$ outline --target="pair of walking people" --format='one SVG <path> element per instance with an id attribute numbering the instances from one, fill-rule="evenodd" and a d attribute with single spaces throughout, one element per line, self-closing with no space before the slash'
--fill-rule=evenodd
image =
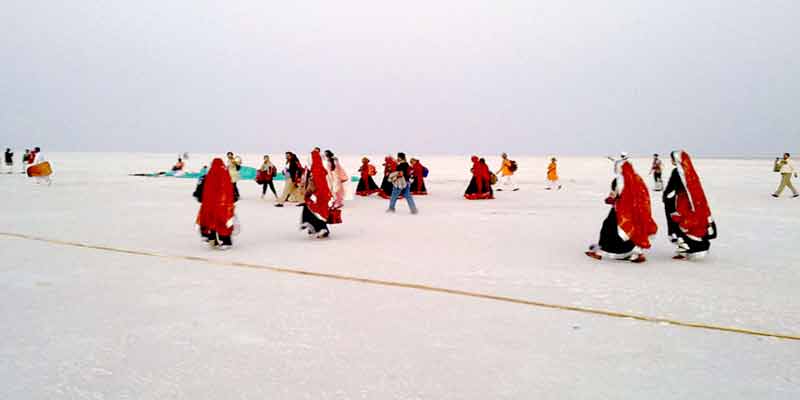
<path id="1" fill-rule="evenodd" d="M 643 180 L 635 171 L 627 156 L 623 155 L 620 160 L 615 161 L 614 171 L 616 175 L 611 184 L 611 191 L 605 202 L 612 207 L 602 225 L 598 243 L 592 245 L 585 255 L 597 259 L 607 258 L 638 263 L 647 261 L 643 251 L 651 247 L 650 237 L 656 234 L 658 228 L 652 217 L 649 191 Z M 684 260 L 704 257 L 710 248 L 710 241 L 717 237 L 716 224 L 714 220 L 698 174 L 688 153 L 684 151 L 676 151 L 671 154 L 672 163 L 675 167 L 662 196 L 667 222 L 669 240 L 676 246 L 676 255 L 672 258 Z"/>

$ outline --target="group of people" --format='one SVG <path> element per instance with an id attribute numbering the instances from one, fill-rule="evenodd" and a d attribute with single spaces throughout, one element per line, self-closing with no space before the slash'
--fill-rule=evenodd
<path id="1" fill-rule="evenodd" d="M 27 173 L 29 177 L 34 177 L 37 184 L 51 184 L 52 182 L 50 177 L 52 173 L 52 169 L 50 164 L 44 156 L 40 147 L 36 147 L 32 150 L 26 149 L 24 154 L 22 155 L 21 170 L 22 173 Z M 14 153 L 10 148 L 6 148 L 4 155 L 4 161 L 5 171 L 8 175 L 14 173 Z"/>
<path id="2" fill-rule="evenodd" d="M 614 163 L 615 178 L 611 181 L 611 190 L 604 202 L 612 207 L 602 225 L 598 243 L 591 245 L 585 255 L 597 259 L 608 258 L 639 263 L 647 261 L 643 251 L 651 247 L 650 237 L 656 234 L 658 229 L 652 215 L 650 193 L 642 178 L 636 173 L 627 155 L 623 153 Z M 710 240 L 717 238 L 717 229 L 700 178 L 688 153 L 684 151 L 675 151 L 670 154 L 674 168 L 662 196 L 667 222 L 667 234 L 669 239 L 676 247 L 675 259 L 686 260 L 705 256 L 710 248 Z"/>
<path id="3" fill-rule="evenodd" d="M 359 179 L 355 195 L 366 197 L 376 194 L 385 199 L 391 199 L 395 187 L 399 183 L 408 185 L 409 196 L 405 195 L 405 186 L 402 187 L 398 198 L 403 197 L 428 195 L 425 179 L 428 175 L 428 169 L 415 157 L 407 161 L 405 153 L 400 152 L 396 157 L 386 156 L 383 165 L 383 178 L 379 187 L 372 177 L 377 176 L 377 169 L 366 156 L 362 158 L 362 164 L 358 169 Z M 400 182 L 401 177 L 405 180 Z"/>

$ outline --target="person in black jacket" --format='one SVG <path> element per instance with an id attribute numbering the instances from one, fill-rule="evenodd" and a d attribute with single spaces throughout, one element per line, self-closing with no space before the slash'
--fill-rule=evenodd
<path id="1" fill-rule="evenodd" d="M 404 196 L 408 203 L 409 208 L 412 214 L 417 214 L 418 212 L 410 190 L 409 180 L 410 178 L 410 167 L 406 159 L 406 154 L 401 152 L 397 154 L 398 164 L 395 172 L 391 173 L 389 179 L 392 183 L 393 187 L 389 207 L 387 212 L 395 212 L 395 206 L 398 198 L 401 194 Z"/>

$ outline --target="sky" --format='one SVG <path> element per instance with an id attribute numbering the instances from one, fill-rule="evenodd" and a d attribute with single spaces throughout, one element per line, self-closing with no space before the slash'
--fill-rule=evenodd
<path id="1" fill-rule="evenodd" d="M 454 154 L 609 154 L 621 151 L 644 154 L 682 148 L 701 155 L 746 155 L 800 150 L 800 0 L 701 0 L 525 1 L 419 0 L 392 1 L 140 0 L 22 1 L 0 0 L 0 146 L 19 148 L 37 145 L 52 151 L 197 152 L 278 152 L 323 147 L 350 154 L 391 152 Z"/>

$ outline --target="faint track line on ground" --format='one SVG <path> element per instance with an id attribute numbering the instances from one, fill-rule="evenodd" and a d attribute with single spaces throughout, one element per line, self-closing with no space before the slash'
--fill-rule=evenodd
<path id="1" fill-rule="evenodd" d="M 402 288 L 503 302 L 553 310 L 568 311 L 593 315 L 690 328 L 796 341 L 800 341 L 800 335 L 777 333 L 694 322 L 689 322 L 666 318 L 606 310 L 541 302 L 491 294 L 410 283 L 384 280 L 328 273 L 309 271 L 285 267 L 279 267 L 243 262 L 218 260 L 196 256 L 170 255 L 144 251 L 127 249 L 46 238 L 16 233 L 0 232 L 0 236 L 46 243 L 56 245 L 109 252 L 113 253 L 149 257 L 171 260 L 178 260 L 200 262 L 217 266 L 256 269 L 288 274 L 321 278 L 360 283 L 378 286 Z"/>

